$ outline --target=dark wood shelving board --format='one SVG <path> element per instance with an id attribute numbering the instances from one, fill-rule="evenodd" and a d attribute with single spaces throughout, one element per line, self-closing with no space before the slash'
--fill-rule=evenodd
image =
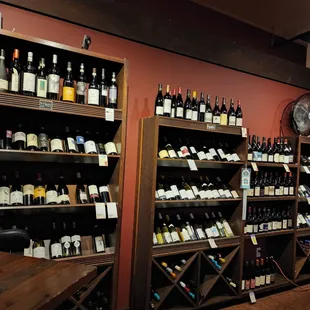
<path id="1" fill-rule="evenodd" d="M 114 262 L 114 253 L 95 253 L 97 254 L 84 255 L 72 257 L 65 258 L 55 259 L 55 261 L 64 262 L 73 262 L 88 265 L 98 266 L 103 265 L 112 265 Z"/>
<path id="2" fill-rule="evenodd" d="M 247 199 L 250 203 L 251 201 L 255 202 L 258 201 L 256 202 L 263 201 L 261 202 L 268 201 L 291 201 L 296 200 L 296 196 L 270 196 L 265 196 L 263 197 L 247 197 Z"/>
<path id="3" fill-rule="evenodd" d="M 276 163 L 260 162 L 255 161 L 252 163 L 257 163 L 255 164 L 259 167 L 268 167 L 283 168 L 284 170 L 284 163 Z M 299 167 L 297 163 L 293 163 L 295 164 L 285 164 L 290 168 L 297 168 Z M 250 161 L 246 164 L 251 165 L 252 162 Z"/>
<path id="4" fill-rule="evenodd" d="M 180 208 L 189 206 L 192 207 L 214 206 L 220 205 L 233 204 L 241 202 L 241 198 L 237 198 L 235 199 L 218 199 L 198 200 L 164 200 L 166 201 L 156 200 L 155 203 L 155 207 L 158 208 Z"/>
<path id="5" fill-rule="evenodd" d="M 310 236 L 310 228 L 297 228 L 296 233 L 297 237 L 308 236 Z"/>
<path id="6" fill-rule="evenodd" d="M 257 238 L 266 238 L 275 236 L 284 235 L 293 234 L 294 232 L 294 230 L 292 229 L 286 229 L 288 230 L 283 230 L 275 231 L 260 233 L 252 234 Z M 251 235 L 245 235 L 244 238 L 247 239 L 251 239 Z"/>
<path id="7" fill-rule="evenodd" d="M 21 206 L 7 206 L 1 207 L 0 205 L 0 212 L 5 210 L 5 211 L 9 210 L 14 211 L 31 210 L 38 209 L 36 210 L 43 209 L 53 209 L 51 210 L 61 209 L 66 208 L 64 209 L 85 208 L 90 208 L 95 207 L 95 204 L 91 203 L 86 203 L 88 204 L 74 204 L 54 205 L 41 205 Z"/>

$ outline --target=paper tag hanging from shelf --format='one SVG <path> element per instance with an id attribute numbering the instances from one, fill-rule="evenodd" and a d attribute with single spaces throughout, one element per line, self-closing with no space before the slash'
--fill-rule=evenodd
<path id="1" fill-rule="evenodd" d="M 256 303 L 256 299 L 255 294 L 253 291 L 249 291 L 250 302 L 253 304 Z"/>
<path id="2" fill-rule="evenodd" d="M 208 238 L 208 241 L 210 245 L 211 248 L 217 248 L 218 247 L 214 239 L 210 238 L 209 240 Z"/>
<path id="3" fill-rule="evenodd" d="M 309 205 L 310 205 L 310 197 L 308 197 L 306 198 Z"/>
<path id="4" fill-rule="evenodd" d="M 251 165 L 254 171 L 257 172 L 258 172 L 258 168 L 256 163 L 255 162 L 251 162 Z"/>
<path id="5" fill-rule="evenodd" d="M 104 219 L 108 218 L 106 216 L 106 207 L 105 203 L 95 203 L 96 217 L 96 219 Z"/>
<path id="6" fill-rule="evenodd" d="M 193 171 L 198 171 L 198 169 L 194 160 L 190 159 L 187 160 L 190 170 Z"/>
<path id="7" fill-rule="evenodd" d="M 251 240 L 253 244 L 254 245 L 258 245 L 256 237 L 253 233 L 251 236 Z"/>
<path id="8" fill-rule="evenodd" d="M 290 171 L 290 170 L 287 164 L 283 164 L 283 166 L 285 170 L 285 171 L 289 173 Z"/>
<path id="9" fill-rule="evenodd" d="M 109 108 L 105 108 L 105 117 L 106 121 L 109 121 L 114 122 L 114 109 Z"/>
<path id="10" fill-rule="evenodd" d="M 106 166 L 107 168 L 108 164 L 108 156 L 104 154 L 99 154 L 98 158 L 99 162 L 99 166 Z"/>
<path id="11" fill-rule="evenodd" d="M 241 130 L 242 137 L 245 138 L 247 137 L 247 128 L 242 127 Z"/>
<path id="12" fill-rule="evenodd" d="M 114 202 L 110 202 L 108 203 L 107 204 L 107 211 L 108 217 L 109 219 L 114 218 L 118 218 L 117 204 Z"/>

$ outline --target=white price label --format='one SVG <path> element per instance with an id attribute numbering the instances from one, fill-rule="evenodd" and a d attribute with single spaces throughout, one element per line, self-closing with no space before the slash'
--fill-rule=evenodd
<path id="1" fill-rule="evenodd" d="M 247 137 L 247 128 L 242 127 L 241 130 L 242 137 L 245 138 Z"/>
<path id="2" fill-rule="evenodd" d="M 108 156 L 104 154 L 103 156 L 103 154 L 99 154 L 98 158 L 99 160 L 99 166 L 108 166 Z"/>
<path id="3" fill-rule="evenodd" d="M 109 121 L 114 122 L 114 109 L 108 108 L 107 108 L 105 110 L 105 117 L 106 121 Z"/>
<path id="4" fill-rule="evenodd" d="M 308 197 L 306 198 L 309 205 L 310 205 L 310 197 Z"/>
<path id="5" fill-rule="evenodd" d="M 214 239 L 210 238 L 212 239 L 208 239 L 208 241 L 210 245 L 211 248 L 217 248 L 218 247 Z"/>
<path id="6" fill-rule="evenodd" d="M 255 294 L 253 291 L 249 291 L 249 294 L 250 300 L 252 304 L 256 303 L 256 299 Z"/>
<path id="7" fill-rule="evenodd" d="M 190 170 L 194 171 L 198 171 L 198 169 L 194 160 L 190 159 L 187 160 Z"/>
<path id="8" fill-rule="evenodd" d="M 310 171 L 308 167 L 307 166 L 303 166 L 303 170 L 308 174 L 310 173 Z"/>
<path id="9" fill-rule="evenodd" d="M 256 237 L 253 233 L 251 236 L 251 240 L 253 244 L 254 245 L 258 245 Z"/>
<path id="10" fill-rule="evenodd" d="M 286 172 L 290 172 L 290 170 L 287 164 L 283 164 L 283 166 Z"/>
<path id="11" fill-rule="evenodd" d="M 107 218 L 106 213 L 106 207 L 105 203 L 96 203 L 95 205 L 96 215 L 96 219 L 105 219 Z"/>
<path id="12" fill-rule="evenodd" d="M 114 202 L 110 202 L 108 203 L 107 204 L 107 209 L 108 217 L 109 219 L 114 218 L 118 218 L 117 204 Z"/>
<path id="13" fill-rule="evenodd" d="M 251 162 L 252 169 L 256 172 L 258 172 L 258 168 L 256 163 L 255 162 Z"/>

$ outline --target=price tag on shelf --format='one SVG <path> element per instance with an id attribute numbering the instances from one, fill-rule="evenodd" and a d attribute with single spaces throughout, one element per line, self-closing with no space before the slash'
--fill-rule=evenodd
<path id="1" fill-rule="evenodd" d="M 256 237 L 253 233 L 251 236 L 251 240 L 253 244 L 254 245 L 258 245 Z"/>
<path id="2" fill-rule="evenodd" d="M 106 121 L 109 121 L 114 122 L 114 109 L 109 108 L 105 108 L 105 117 Z"/>
<path id="3" fill-rule="evenodd" d="M 194 160 L 190 159 L 187 160 L 190 170 L 193 171 L 198 171 L 198 169 Z"/>
<path id="4" fill-rule="evenodd" d="M 95 203 L 96 219 L 105 219 L 107 218 L 106 213 L 106 207 L 105 203 Z"/>
<path id="5" fill-rule="evenodd" d="M 207 124 L 207 130 L 216 130 L 216 125 L 212 124 Z"/>
<path id="6" fill-rule="evenodd" d="M 39 108 L 42 109 L 49 110 L 53 110 L 53 101 L 49 101 L 40 99 L 39 104 Z"/>
<path id="7" fill-rule="evenodd" d="M 256 303 L 256 299 L 255 294 L 253 291 L 249 291 L 249 295 L 251 304 L 252 304 Z"/>
<path id="8" fill-rule="evenodd" d="M 310 206 L 310 197 L 306 197 L 308 203 Z"/>
<path id="9" fill-rule="evenodd" d="M 309 168 L 306 166 L 302 166 L 304 170 L 308 175 L 310 172 Z"/>
<path id="10" fill-rule="evenodd" d="M 242 127 L 241 130 L 242 137 L 245 138 L 247 137 L 247 128 Z"/>
<path id="11" fill-rule="evenodd" d="M 258 172 L 258 168 L 256 163 L 255 162 L 251 162 L 252 169 L 256 172 Z"/>
<path id="12" fill-rule="evenodd" d="M 208 238 L 208 241 L 210 245 L 211 248 L 217 248 L 218 247 L 214 239 L 210 238 L 209 240 Z"/>
<path id="13" fill-rule="evenodd" d="M 242 168 L 241 173 L 241 181 L 240 188 L 243 189 L 249 189 L 250 187 L 251 170 L 252 169 L 246 168 Z"/>
<path id="14" fill-rule="evenodd" d="M 286 172 L 290 172 L 290 170 L 287 164 L 283 164 L 283 166 Z"/>
<path id="15" fill-rule="evenodd" d="M 107 204 L 107 211 L 108 217 L 109 219 L 114 218 L 118 218 L 117 204 L 114 202 L 110 202 L 108 203 Z"/>
<path id="16" fill-rule="evenodd" d="M 104 154 L 99 154 L 98 158 L 99 160 L 99 166 L 108 166 L 108 156 Z"/>

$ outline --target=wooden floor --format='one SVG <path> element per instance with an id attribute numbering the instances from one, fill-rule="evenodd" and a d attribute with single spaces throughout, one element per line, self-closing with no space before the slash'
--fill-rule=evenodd
<path id="1" fill-rule="evenodd" d="M 226 308 L 223 309 L 230 310 L 293 310 L 291 309 L 298 310 L 303 310 L 310 309 L 310 284 L 297 288 L 276 294 L 268 296 L 262 298 L 258 298 L 256 304 L 245 303 Z"/>

